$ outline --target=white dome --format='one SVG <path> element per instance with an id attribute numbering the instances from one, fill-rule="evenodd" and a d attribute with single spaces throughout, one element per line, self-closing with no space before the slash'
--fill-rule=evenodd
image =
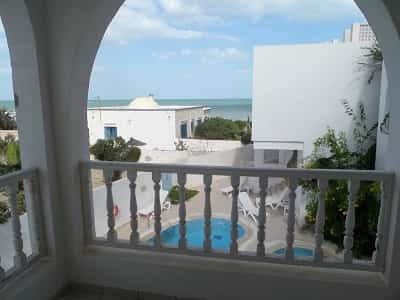
<path id="1" fill-rule="evenodd" d="M 159 106 L 159 105 L 155 100 L 153 96 L 150 96 L 146 97 L 138 97 L 133 100 L 128 106 L 129 108 L 140 109 L 145 109 L 158 108 Z"/>

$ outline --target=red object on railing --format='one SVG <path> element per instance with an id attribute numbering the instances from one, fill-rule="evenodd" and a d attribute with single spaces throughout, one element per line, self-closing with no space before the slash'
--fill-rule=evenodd
<path id="1" fill-rule="evenodd" d="M 117 206 L 119 205 L 114 205 L 114 217 L 117 217 L 119 215 L 120 211 L 119 207 Z"/>

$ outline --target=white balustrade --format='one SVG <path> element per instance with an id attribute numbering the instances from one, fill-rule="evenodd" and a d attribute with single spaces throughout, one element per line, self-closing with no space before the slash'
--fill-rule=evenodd
<path id="1" fill-rule="evenodd" d="M 318 207 L 316 220 L 315 227 L 315 241 L 314 258 L 314 262 L 319 263 L 323 261 L 324 254 L 323 251 L 322 246 L 324 239 L 325 214 L 325 202 L 326 194 L 328 186 L 328 180 L 324 179 L 320 179 L 318 182 L 319 191 L 318 198 Z"/>
<path id="2" fill-rule="evenodd" d="M 4 279 L 6 275 L 5 272 L 4 268 L 2 268 L 1 263 L 2 263 L 1 259 L 1 255 L 0 258 L 0 282 Z"/>
<path id="3" fill-rule="evenodd" d="M 295 218 L 295 201 L 296 197 L 297 179 L 296 177 L 290 177 L 288 178 L 289 182 L 289 207 L 288 211 L 287 230 L 286 240 L 285 259 L 288 261 L 292 262 L 294 259 L 294 251 L 293 247 L 294 243 Z"/>
<path id="4" fill-rule="evenodd" d="M 108 229 L 107 236 L 107 240 L 112 243 L 114 243 L 117 239 L 117 233 L 115 229 L 114 203 L 113 198 L 112 187 L 113 169 L 109 168 L 103 170 L 103 174 L 106 188 L 106 197 L 107 219 Z"/>
<path id="5" fill-rule="evenodd" d="M 212 232 L 211 223 L 212 210 L 211 205 L 211 193 L 212 175 L 209 174 L 205 174 L 203 178 L 204 186 L 205 199 L 204 214 L 204 234 L 205 238 L 204 240 L 203 247 L 205 252 L 211 252 L 212 248 L 212 243 L 211 236 Z"/>
<path id="6" fill-rule="evenodd" d="M 239 191 L 240 177 L 236 175 L 235 175 L 231 177 L 231 184 L 233 189 L 232 192 L 232 197 L 231 218 L 231 235 L 230 254 L 235 257 L 238 253 L 238 243 L 237 238 L 238 240 L 238 199 Z"/>
<path id="7" fill-rule="evenodd" d="M 107 215 L 108 227 L 107 242 L 97 237 L 89 230 L 85 230 L 85 234 L 92 234 L 85 238 L 86 243 L 97 242 L 94 244 L 112 247 L 138 247 L 142 249 L 164 251 L 195 255 L 200 252 L 204 255 L 231 257 L 233 259 L 255 260 L 282 263 L 282 258 L 267 254 L 266 243 L 268 239 L 266 201 L 272 190 L 268 185 L 268 178 L 288 178 L 288 200 L 286 242 L 284 258 L 285 263 L 324 266 L 330 266 L 368 270 L 383 270 L 387 244 L 387 232 L 390 219 L 393 174 L 378 171 L 281 169 L 257 168 L 245 168 L 210 166 L 142 163 L 128 163 L 91 161 L 83 163 L 81 170 L 99 169 L 103 171 L 105 179 L 107 195 Z M 375 245 L 375 251 L 371 262 L 363 265 L 353 258 L 352 250 L 353 246 L 355 219 L 355 203 L 361 181 L 382 182 L 381 203 Z M 326 197 L 330 180 L 346 180 L 350 182 L 349 186 L 348 205 L 344 236 L 344 262 L 337 262 L 324 258 L 326 254 L 323 249 L 324 237 Z M 315 225 L 315 244 L 312 245 L 314 254 L 312 259 L 296 259 L 295 252 L 296 195 L 299 187 L 299 180 L 316 180 L 319 189 L 317 200 L 318 206 Z M 230 214 L 230 229 L 229 254 L 218 251 L 213 251 L 212 234 L 213 201 L 211 192 L 213 176 L 229 176 L 232 188 Z M 253 230 L 245 223 L 254 222 L 244 214 L 239 214 L 240 177 L 254 177 L 259 179 L 259 199 L 258 216 L 256 224 L 257 232 L 254 249 L 255 255 L 251 255 L 247 251 L 239 251 L 242 242 L 239 238 L 239 222 L 247 230 Z M 204 220 L 204 231 L 203 249 L 199 251 L 195 249 L 187 250 L 187 214 L 192 217 L 197 216 L 199 212 L 188 211 L 186 200 L 186 187 L 188 175 L 198 175 L 203 176 L 204 193 L 204 206 L 203 210 Z M 162 213 L 165 203 L 160 201 L 161 183 L 161 173 L 177 175 L 179 198 L 177 225 L 179 229 L 178 247 L 174 248 L 167 244 L 163 245 L 161 236 L 162 228 Z M 127 171 L 130 196 L 126 201 L 130 201 L 130 239 L 128 245 L 117 239 L 113 210 L 112 179 L 112 170 Z M 151 173 L 152 177 L 154 193 L 154 205 L 152 214 L 154 225 L 154 235 L 150 236 L 152 243 L 139 243 L 138 204 L 136 194 L 136 182 L 139 172 Z M 82 193 L 84 200 L 91 204 L 89 193 Z M 174 224 L 174 219 L 169 216 L 166 220 L 169 227 Z M 82 180 L 82 184 L 88 184 L 90 180 Z M 253 236 L 249 231 L 246 239 Z M 94 224 L 92 220 L 83 224 Z M 86 212 L 85 217 L 94 215 Z M 144 234 L 149 231 L 146 227 Z M 249 195 L 254 199 L 254 195 Z"/>
<path id="8" fill-rule="evenodd" d="M 0 186 L 7 194 L 9 207 L 11 214 L 9 222 L 12 235 L 12 241 L 2 240 L 1 243 L 12 243 L 14 251 L 7 260 L 12 259 L 14 264 L 7 271 L 4 267 L 4 257 L 7 257 L 8 253 L 2 253 L 2 258 L 0 255 L 0 289 L 2 286 L 2 282 L 12 275 L 21 272 L 32 263 L 34 259 L 46 254 L 42 225 L 42 221 L 43 217 L 40 210 L 40 196 L 38 186 L 38 178 L 36 170 L 23 170 L 0 176 Z M 29 232 L 22 232 L 22 228 L 19 214 L 18 203 L 20 197 L 19 193 L 23 193 L 23 200 L 26 206 L 26 212 L 29 228 Z M 24 250 L 23 234 L 29 234 L 29 240 L 32 252 L 28 257 Z M 23 182 L 24 189 L 20 188 Z"/>
<path id="9" fill-rule="evenodd" d="M 27 259 L 26 255 L 23 250 L 23 243 L 21 229 L 21 225 L 17 207 L 17 202 L 18 182 L 13 182 L 6 186 L 6 187 L 9 198 L 9 201 L 11 213 L 11 221 L 13 237 L 15 255 L 14 256 L 14 264 L 16 268 L 22 268 L 27 263 Z"/>
<path id="10" fill-rule="evenodd" d="M 162 229 L 161 220 L 161 208 L 160 197 L 160 193 L 161 185 L 160 187 L 161 174 L 159 171 L 155 171 L 152 173 L 152 177 L 154 184 L 154 233 L 155 231 L 154 244 L 155 248 L 159 248 L 158 249 L 162 247 L 161 236 L 161 227 Z"/>
<path id="11" fill-rule="evenodd" d="M 179 249 L 183 250 L 187 248 L 186 231 L 186 194 L 185 190 L 186 178 L 186 174 L 182 173 L 178 173 L 179 196 L 179 235 L 180 233 L 179 242 Z"/>
<path id="12" fill-rule="evenodd" d="M 130 195 L 130 216 L 131 214 L 130 221 L 131 232 L 130 237 L 130 243 L 132 246 L 136 246 L 139 242 L 138 223 L 137 210 L 136 189 L 136 183 L 135 183 L 137 176 L 137 171 L 135 170 L 129 169 L 127 172 L 127 176 L 129 181 Z"/>
<path id="13" fill-rule="evenodd" d="M 257 256 L 261 256 L 261 257 L 265 256 L 265 247 L 264 243 L 265 239 L 265 234 L 266 212 L 266 202 L 267 192 L 268 182 L 268 178 L 264 177 L 260 177 L 259 181 L 260 191 L 260 204 L 259 202 L 260 208 L 259 206 L 258 220 L 259 224 L 258 225 L 258 233 Z"/>
<path id="14" fill-rule="evenodd" d="M 351 180 L 348 185 L 349 194 L 348 197 L 348 207 L 346 217 L 345 226 L 344 249 L 344 264 L 351 264 L 353 261 L 353 255 L 352 251 L 354 240 L 355 213 L 355 203 L 357 196 L 358 190 L 359 192 L 360 182 L 357 180 Z"/>

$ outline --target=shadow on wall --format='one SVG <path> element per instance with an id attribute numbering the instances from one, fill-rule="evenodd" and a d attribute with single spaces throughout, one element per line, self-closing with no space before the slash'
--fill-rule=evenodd
<path id="1" fill-rule="evenodd" d="M 193 155 L 181 160 L 177 163 L 191 164 L 223 166 L 228 166 L 241 167 L 248 166 L 253 160 L 253 145 L 248 145 L 240 147 L 231 150 L 206 153 L 202 153 L 201 155 Z"/>

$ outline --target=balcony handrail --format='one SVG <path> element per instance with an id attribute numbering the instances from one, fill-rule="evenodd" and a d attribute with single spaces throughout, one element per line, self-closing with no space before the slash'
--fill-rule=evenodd
<path id="1" fill-rule="evenodd" d="M 11 214 L 10 223 L 10 227 L 12 231 L 13 240 L 12 240 L 14 251 L 13 260 L 13 264 L 10 268 L 6 270 L 2 267 L 1 260 L 5 254 L 0 253 L 0 288 L 9 280 L 14 276 L 20 273 L 26 269 L 38 258 L 46 254 L 43 220 L 39 181 L 39 172 L 37 168 L 30 168 L 17 171 L 0 176 L 0 187 L 6 189 Z M 23 182 L 26 210 L 29 229 L 29 239 L 31 243 L 32 254 L 27 254 L 25 251 L 20 218 L 17 206 L 17 195 L 20 189 L 19 184 Z"/>
<path id="2" fill-rule="evenodd" d="M 0 176 L 0 186 L 3 186 L 9 184 L 14 181 L 18 181 L 20 180 L 27 179 L 33 176 L 36 176 L 38 171 L 36 168 L 32 168 L 28 169 L 24 169 L 16 171 L 3 175 Z"/>
<path id="3" fill-rule="evenodd" d="M 391 211 L 394 173 L 374 170 L 310 169 L 246 167 L 152 163 L 118 162 L 111 161 L 83 161 L 80 166 L 81 170 L 81 177 L 85 243 L 89 245 L 136 249 L 183 254 L 216 257 L 228 257 L 234 259 L 251 260 L 298 265 L 333 267 L 348 269 L 366 270 L 383 272 L 385 268 L 385 260 Z M 360 184 L 364 181 L 379 182 L 381 186 L 380 195 L 380 207 L 374 253 L 371 261 L 360 261 L 355 259 L 352 254 L 354 234 L 356 201 Z M 328 184 L 330 180 L 346 180 L 348 185 L 348 205 L 345 224 L 343 258 L 342 262 L 325 261 L 323 248 L 325 216 L 325 206 Z M 314 238 L 315 242 L 314 253 L 312 260 L 297 260 L 294 255 L 296 191 L 300 184 L 299 179 L 313 179 L 317 181 L 319 189 L 317 194 L 318 210 L 316 218 Z M 287 224 L 285 254 L 283 259 L 274 257 L 266 253 L 265 245 L 266 225 L 266 200 L 268 193 L 268 178 L 286 178 L 288 191 Z M 223 253 L 212 248 L 210 241 L 210 220 L 212 213 L 210 202 L 210 194 L 213 176 L 230 176 L 232 189 L 231 226 L 231 237 L 229 253 Z M 237 237 L 240 183 L 240 177 L 257 177 L 259 181 L 260 194 L 258 211 L 257 230 L 257 247 L 254 255 L 239 250 Z M 205 241 L 202 249 L 189 248 L 186 239 L 186 219 L 185 188 L 187 175 L 201 175 L 203 179 L 205 203 L 204 208 L 204 231 Z M 177 175 L 179 196 L 178 210 L 179 242 L 178 248 L 164 247 L 161 241 L 161 232 L 160 181 L 162 173 L 172 173 Z M 154 245 L 142 244 L 138 238 L 138 229 L 136 187 L 137 176 L 140 172 L 151 173 L 153 182 L 154 196 Z M 127 171 L 127 176 L 130 192 L 130 198 L 126 200 L 130 202 L 130 221 L 131 233 L 129 243 L 119 240 L 115 226 L 112 171 Z M 105 238 L 96 237 L 94 224 L 93 203 L 91 192 L 91 178 L 90 173 L 92 169 L 102 170 L 105 186 L 108 230 Z"/>
<path id="4" fill-rule="evenodd" d="M 231 176 L 240 174 L 240 176 L 257 177 L 268 175 L 268 177 L 282 177 L 287 178 L 291 177 L 309 179 L 314 179 L 318 178 L 325 179 L 350 179 L 355 178 L 361 181 L 371 181 L 390 180 L 395 176 L 395 172 L 390 172 L 374 170 L 360 170 L 338 169 L 308 169 L 286 168 L 245 167 L 220 166 L 210 165 L 171 164 L 157 163 L 118 162 L 116 161 L 102 161 L 94 160 L 92 161 L 86 161 L 82 162 L 83 166 L 89 167 L 93 169 L 112 168 L 113 170 L 122 171 L 129 169 L 145 172 L 151 172 L 156 170 L 162 173 L 183 173 L 197 175 L 204 175 L 209 174 L 221 176 Z"/>

